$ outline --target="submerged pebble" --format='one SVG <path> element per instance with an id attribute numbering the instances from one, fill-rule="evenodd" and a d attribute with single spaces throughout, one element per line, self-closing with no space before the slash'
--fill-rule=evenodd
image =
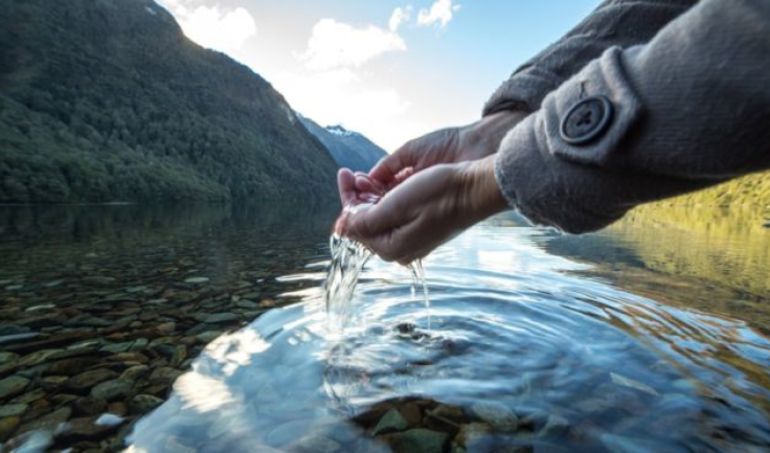
<path id="1" fill-rule="evenodd" d="M 372 434 L 376 436 L 381 434 L 385 434 L 396 431 L 400 431 L 408 427 L 409 425 L 408 421 L 404 418 L 398 410 L 394 408 L 387 411 L 374 428 Z"/>
<path id="2" fill-rule="evenodd" d="M 0 380 L 0 399 L 4 399 L 18 394 L 22 392 L 30 383 L 30 379 L 24 377 L 18 376 L 13 376 Z"/>
<path id="3" fill-rule="evenodd" d="M 487 423 L 497 430 L 505 432 L 515 431 L 518 427 L 519 420 L 515 412 L 502 403 L 490 401 L 474 403 L 470 408 L 474 415 L 483 421 Z"/>

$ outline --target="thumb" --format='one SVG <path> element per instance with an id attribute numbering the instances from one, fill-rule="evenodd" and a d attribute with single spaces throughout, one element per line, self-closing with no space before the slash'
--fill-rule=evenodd
<path id="1" fill-rule="evenodd" d="M 357 195 L 355 185 L 355 177 L 352 171 L 346 168 L 341 168 L 338 172 L 337 177 L 337 181 L 340 199 L 343 207 L 353 204 L 357 198 Z"/>
<path id="2" fill-rule="evenodd" d="M 370 170 L 369 175 L 370 179 L 377 182 L 382 186 L 387 187 L 392 187 L 398 183 L 397 175 L 406 168 L 415 166 L 416 162 L 414 147 L 411 142 L 407 142 L 392 154 L 383 158 Z"/>

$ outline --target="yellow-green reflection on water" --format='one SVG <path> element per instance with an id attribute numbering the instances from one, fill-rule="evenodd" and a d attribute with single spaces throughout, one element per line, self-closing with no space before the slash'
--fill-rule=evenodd
<path id="1" fill-rule="evenodd" d="M 761 211 L 748 209 L 700 208 L 660 204 L 642 207 L 628 214 L 625 218 L 602 231 L 582 236 L 556 235 L 548 239 L 544 246 L 552 252 L 569 256 L 593 265 L 590 269 L 578 272 L 610 281 L 612 285 L 669 306 L 723 317 L 728 324 L 732 320 L 743 320 L 757 335 L 770 337 L 770 231 L 765 225 L 768 221 Z M 739 335 L 714 324 L 724 339 L 733 339 L 715 343 L 709 353 L 687 351 L 683 345 L 675 344 L 674 348 L 696 361 L 712 358 L 735 367 L 750 381 L 770 390 L 770 376 L 766 365 L 753 359 L 742 350 L 744 342 Z M 668 320 L 691 337 L 708 343 L 709 332 Z M 770 403 L 763 397 L 746 396 L 770 414 Z M 642 321 L 644 316 L 634 312 L 630 318 Z M 727 379 L 723 385 L 733 386 Z"/>
<path id="2" fill-rule="evenodd" d="M 631 212 L 622 220 L 602 231 L 589 235 L 556 238 L 549 243 L 549 248 L 593 263 L 597 266 L 590 272 L 608 278 L 620 287 L 667 304 L 684 308 L 690 308 L 743 320 L 765 334 L 770 334 L 770 230 L 766 226 L 768 221 L 761 211 L 754 209 L 728 209 L 657 204 L 641 207 Z"/>
<path id="3" fill-rule="evenodd" d="M 716 282 L 727 287 L 757 295 L 770 295 L 770 229 L 763 226 L 766 222 L 761 213 L 753 210 L 687 209 L 643 209 L 629 214 L 626 218 L 609 229 L 610 234 L 632 241 L 639 256 L 649 268 L 672 274 L 695 277 Z"/>

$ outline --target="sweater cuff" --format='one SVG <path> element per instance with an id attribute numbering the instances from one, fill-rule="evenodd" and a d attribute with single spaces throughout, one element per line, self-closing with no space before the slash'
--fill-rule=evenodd
<path id="1" fill-rule="evenodd" d="M 508 133 L 501 143 L 495 162 L 495 176 L 499 189 L 511 208 L 516 210 L 534 224 L 550 226 L 571 233 L 580 233 L 599 229 L 622 217 L 631 205 L 625 206 L 616 202 L 614 196 L 619 181 L 617 176 L 592 167 L 563 160 L 548 152 L 545 142 L 538 139 L 537 129 L 544 129 L 542 116 L 539 112 L 530 116 Z"/>
<path id="2" fill-rule="evenodd" d="M 627 135 L 641 115 L 641 106 L 636 94 L 627 81 L 620 48 L 611 48 L 543 100 L 541 108 L 508 133 L 501 143 L 496 160 L 496 178 L 501 191 L 510 204 L 535 223 L 553 226 L 568 232 L 577 233 L 599 229 L 618 219 L 631 207 L 644 200 L 645 188 L 654 183 L 653 179 L 640 175 L 625 174 L 612 164 L 619 144 Z"/>

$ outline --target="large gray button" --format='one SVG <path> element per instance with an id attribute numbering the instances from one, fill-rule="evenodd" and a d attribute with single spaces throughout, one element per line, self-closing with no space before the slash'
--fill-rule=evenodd
<path id="1" fill-rule="evenodd" d="M 568 110 L 561 123 L 560 134 L 563 140 L 568 143 L 574 145 L 582 145 L 591 142 L 603 134 L 607 129 L 612 119 L 613 113 L 613 108 L 611 102 L 604 96 L 599 95 L 586 98 L 579 101 Z"/>

